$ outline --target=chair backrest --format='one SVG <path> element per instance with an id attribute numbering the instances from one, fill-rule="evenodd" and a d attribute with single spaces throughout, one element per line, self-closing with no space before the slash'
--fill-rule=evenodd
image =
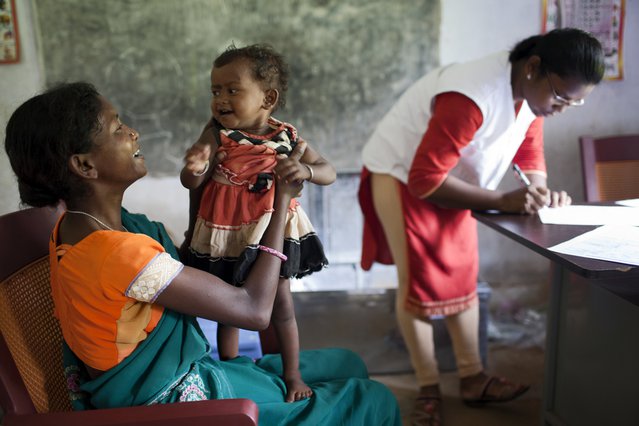
<path id="1" fill-rule="evenodd" d="M 9 416 L 20 425 L 21 416 L 40 413 L 72 411 L 64 376 L 62 358 L 62 336 L 58 321 L 53 316 L 53 306 L 49 278 L 50 273 L 48 254 L 51 232 L 63 209 L 32 208 L 0 216 L 0 415 L 4 412 L 6 420 Z M 214 421 L 224 418 L 224 424 L 256 424 L 258 406 L 245 400 L 211 401 L 209 417 Z M 268 347 L 275 351 L 278 343 L 272 341 Z M 125 417 L 135 415 L 135 407 Z M 104 424 L 108 424 L 108 414 L 102 413 L 106 420 Z M 123 424 L 121 419 L 113 424 Z M 81 418 L 75 424 L 83 424 Z"/>
<path id="2" fill-rule="evenodd" d="M 53 309 L 49 279 L 48 244 L 52 229 L 62 209 L 38 208 L 15 212 L 0 217 L 0 314 L 0 402 L 5 413 L 21 414 L 71 410 L 62 369 L 61 349 L 62 337 L 58 323 L 52 315 Z"/>
<path id="3" fill-rule="evenodd" d="M 583 136 L 579 138 L 581 153 L 582 167 L 586 201 L 611 201 L 634 198 L 639 198 L 639 135 L 625 135 L 621 136 L 601 137 Z"/>

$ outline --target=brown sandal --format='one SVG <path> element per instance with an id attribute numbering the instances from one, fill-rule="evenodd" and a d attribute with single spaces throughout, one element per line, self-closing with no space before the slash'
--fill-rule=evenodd
<path id="1" fill-rule="evenodd" d="M 410 417 L 410 426 L 441 426 L 441 397 L 432 395 L 420 395 L 416 398 L 414 407 Z"/>
<path id="2" fill-rule="evenodd" d="M 463 399 L 464 403 L 470 406 L 480 407 L 488 403 L 502 403 L 511 401 L 522 395 L 529 390 L 530 386 L 526 385 L 518 384 L 511 382 L 507 379 L 494 376 L 489 376 L 483 384 L 479 397 L 475 398 L 467 398 Z M 494 390 L 499 390 L 497 394 L 489 394 L 488 391 L 492 384 L 493 388 L 498 387 Z M 497 388 L 501 386 L 501 390 Z"/>

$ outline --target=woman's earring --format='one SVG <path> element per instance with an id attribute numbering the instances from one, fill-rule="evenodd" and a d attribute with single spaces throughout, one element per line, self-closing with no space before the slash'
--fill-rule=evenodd
<path id="1" fill-rule="evenodd" d="M 531 74 L 530 73 L 528 74 L 527 75 L 526 77 L 528 81 L 529 80 L 531 79 Z"/>

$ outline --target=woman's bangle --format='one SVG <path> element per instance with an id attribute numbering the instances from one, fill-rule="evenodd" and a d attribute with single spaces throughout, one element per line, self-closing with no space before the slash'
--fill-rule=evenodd
<path id="1" fill-rule="evenodd" d="M 205 163 L 204 168 L 201 172 L 193 172 L 193 175 L 198 177 L 204 175 L 209 169 L 210 163 L 208 159 Z"/>
<path id="2" fill-rule="evenodd" d="M 309 164 L 303 163 L 308 169 L 310 173 L 310 177 L 306 180 L 308 181 L 312 181 L 314 174 L 313 170 Z"/>
<path id="3" fill-rule="evenodd" d="M 284 262 L 287 260 L 287 256 L 280 252 L 272 248 L 265 246 L 261 245 L 257 245 L 257 248 L 260 250 L 270 254 L 278 258 Z"/>

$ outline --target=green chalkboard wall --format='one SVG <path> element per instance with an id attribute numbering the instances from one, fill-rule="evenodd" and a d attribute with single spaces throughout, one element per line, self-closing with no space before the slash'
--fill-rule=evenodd
<path id="1" fill-rule="evenodd" d="M 295 124 L 301 135 L 343 171 L 356 170 L 361 166 L 359 152 L 376 123 L 408 85 L 438 64 L 439 0 L 113 0 L 35 0 L 46 81 L 50 84 L 65 81 L 83 80 L 92 82 L 121 112 L 125 121 L 139 131 L 151 175 L 174 175 L 181 169 L 183 152 L 195 139 L 209 116 L 209 74 L 212 60 L 231 43 L 241 46 L 258 42 L 269 43 L 284 53 L 292 69 L 286 109 L 277 112 L 276 117 Z"/>

